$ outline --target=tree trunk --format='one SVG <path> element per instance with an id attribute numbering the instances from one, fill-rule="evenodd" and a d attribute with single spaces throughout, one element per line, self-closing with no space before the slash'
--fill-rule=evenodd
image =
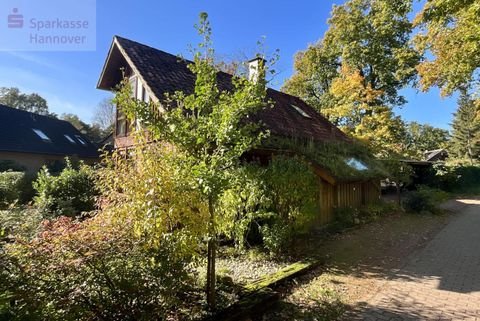
<path id="1" fill-rule="evenodd" d="M 397 199 L 398 204 L 401 208 L 401 191 L 400 184 L 398 183 L 396 183 Z"/>
<path id="2" fill-rule="evenodd" d="M 215 221 L 215 216 L 213 204 L 213 200 L 209 197 L 209 212 L 210 216 L 209 227 L 209 237 L 207 255 L 207 281 L 206 288 L 207 302 L 210 309 L 214 309 L 216 305 L 216 273 L 215 269 L 216 251 L 216 244 Z"/>

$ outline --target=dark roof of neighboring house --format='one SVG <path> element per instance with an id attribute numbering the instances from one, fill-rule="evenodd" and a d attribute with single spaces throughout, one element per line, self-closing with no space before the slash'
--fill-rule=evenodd
<path id="1" fill-rule="evenodd" d="M 44 116 L 21 110 L 5 106 L 0 104 L 0 151 L 30 153 L 60 155 L 71 156 L 75 155 L 81 158 L 97 158 L 98 154 L 96 146 L 92 143 L 72 125 L 68 122 L 51 117 Z M 39 130 L 49 138 L 48 140 L 42 139 L 33 129 Z M 73 141 L 72 143 L 65 135 L 68 135 Z M 83 145 L 79 138 L 85 142 Z"/>
<path id="2" fill-rule="evenodd" d="M 426 151 L 424 153 L 424 157 L 426 161 L 434 161 L 445 160 L 448 156 L 448 151 L 444 149 L 438 149 L 434 150 Z"/>
<path id="3" fill-rule="evenodd" d="M 180 90 L 188 93 L 193 91 L 195 80 L 195 76 L 187 67 L 191 62 L 165 52 L 115 35 L 111 49 L 98 84 L 98 88 L 110 90 L 116 86 L 122 78 L 121 68 L 125 67 L 125 59 L 140 75 L 149 91 L 158 99 L 162 99 L 167 92 L 171 93 Z M 266 97 L 274 101 L 274 108 L 261 110 L 253 119 L 262 121 L 273 135 L 309 139 L 322 142 L 337 141 L 351 142 L 350 138 L 309 105 L 297 97 L 269 88 Z M 232 88 L 231 75 L 223 72 L 218 72 L 217 76 L 220 89 L 228 89 Z M 296 106 L 305 112 L 309 117 L 302 116 L 292 105 Z"/>

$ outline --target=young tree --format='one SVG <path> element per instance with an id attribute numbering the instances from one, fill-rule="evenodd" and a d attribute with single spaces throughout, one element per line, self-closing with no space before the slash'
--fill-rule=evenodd
<path id="1" fill-rule="evenodd" d="M 20 92 L 19 88 L 11 87 L 10 88 L 4 87 L 0 87 L 0 103 L 5 105 L 11 107 L 35 113 L 42 115 L 52 115 L 49 113 L 47 101 L 42 97 L 36 93 L 27 94 Z"/>
<path id="2" fill-rule="evenodd" d="M 392 141 L 392 150 L 398 149 L 394 142 L 397 138 L 387 137 L 392 133 L 396 134 L 397 130 L 401 128 L 401 122 L 392 112 L 393 107 L 405 104 L 405 98 L 399 94 L 399 90 L 415 81 L 416 72 L 415 68 L 420 59 L 420 55 L 410 44 L 409 39 L 413 28 L 407 16 L 411 10 L 412 0 L 391 1 L 383 0 L 349 0 L 343 5 L 334 7 L 329 23 L 329 28 L 319 43 L 298 54 L 295 60 L 296 73 L 286 83 L 283 89 L 289 93 L 299 96 L 316 108 L 334 123 L 348 128 L 347 132 L 360 136 L 376 136 L 377 141 Z M 382 137 L 382 132 L 388 136 Z M 357 135 L 355 131 L 362 132 Z"/>
<path id="3" fill-rule="evenodd" d="M 423 90 L 427 90 L 434 85 L 440 87 L 442 95 L 446 96 L 450 95 L 456 90 L 469 87 L 480 80 L 479 68 L 480 64 L 480 4 L 478 0 L 464 0 L 460 1 L 444 0 L 427 0 L 423 9 L 416 17 L 415 24 L 421 29 L 415 40 L 418 50 L 430 53 L 433 59 L 426 58 L 418 67 L 418 71 L 421 77 L 420 85 Z"/>
<path id="4" fill-rule="evenodd" d="M 464 91 L 463 91 L 458 101 L 458 109 L 456 113 L 454 113 L 454 119 L 452 125 L 452 129 L 451 150 L 457 157 L 462 159 L 467 157 L 472 165 L 473 165 L 475 159 L 479 158 L 480 152 L 480 110 L 471 97 Z"/>
<path id="5" fill-rule="evenodd" d="M 208 231 L 207 283 L 206 288 L 208 302 L 211 308 L 215 306 L 215 270 L 217 217 L 215 209 L 220 195 L 228 186 L 228 172 L 239 164 L 241 155 L 258 144 L 265 135 L 258 124 L 248 121 L 250 115 L 269 104 L 266 99 L 265 66 L 260 66 L 258 81 L 250 81 L 245 77 L 232 77 L 232 90 L 220 89 L 217 83 L 217 70 L 214 65 L 214 52 L 211 39 L 211 29 L 206 12 L 200 15 L 200 22 L 196 27 L 203 40 L 194 52 L 194 62 L 188 66 L 196 78 L 193 93 L 178 92 L 166 96 L 162 103 L 164 111 L 159 114 L 154 111 L 158 106 L 141 102 L 131 98 L 128 82 L 124 82 L 123 89 L 118 92 L 115 101 L 129 118 L 137 117 L 148 129 L 153 139 L 169 144 L 179 151 L 179 164 L 184 174 L 193 179 L 195 189 L 199 191 L 208 205 L 209 216 Z"/>

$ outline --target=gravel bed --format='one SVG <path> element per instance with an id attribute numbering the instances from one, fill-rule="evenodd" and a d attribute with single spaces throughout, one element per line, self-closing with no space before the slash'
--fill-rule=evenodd
<path id="1" fill-rule="evenodd" d="M 288 264 L 265 259 L 252 259 L 245 256 L 236 256 L 234 257 L 221 257 L 217 258 L 217 273 L 231 277 L 234 283 L 238 283 L 245 284 L 254 281 L 263 276 L 269 274 L 274 273 L 287 266 Z"/>

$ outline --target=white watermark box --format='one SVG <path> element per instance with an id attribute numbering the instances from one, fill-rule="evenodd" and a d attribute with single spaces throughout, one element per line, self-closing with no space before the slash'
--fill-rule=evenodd
<path id="1" fill-rule="evenodd" d="M 5 51 L 91 51 L 96 49 L 96 0 L 0 0 L 0 7 L 0 24 L 0 50 Z"/>

